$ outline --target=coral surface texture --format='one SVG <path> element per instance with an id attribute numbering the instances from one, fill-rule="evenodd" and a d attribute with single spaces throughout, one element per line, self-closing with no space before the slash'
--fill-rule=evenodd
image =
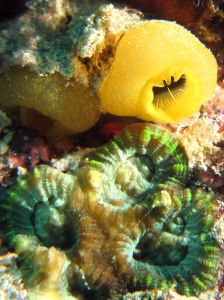
<path id="1" fill-rule="evenodd" d="M 65 173 L 46 165 L 40 165 L 34 168 L 10 187 L 0 199 L 0 224 L 3 229 L 5 239 L 18 255 L 19 266 L 24 284 L 28 291 L 28 299 L 77 299 L 76 290 L 93 290 L 97 295 L 110 299 L 122 299 L 127 292 L 146 290 L 150 293 L 156 290 L 167 291 L 171 288 L 182 295 L 199 297 L 201 293 L 213 287 L 216 281 L 220 256 L 220 248 L 213 236 L 212 230 L 217 211 L 216 201 L 208 191 L 188 186 L 188 160 L 184 149 L 176 138 L 169 132 L 157 126 L 147 123 L 137 123 L 126 127 L 109 142 L 86 155 L 74 173 Z"/>

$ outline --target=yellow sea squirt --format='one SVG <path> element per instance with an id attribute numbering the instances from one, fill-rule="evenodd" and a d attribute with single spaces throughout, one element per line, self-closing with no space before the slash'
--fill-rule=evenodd
<path id="1" fill-rule="evenodd" d="M 68 135 L 68 134 L 84 132 L 96 124 L 101 114 L 99 100 L 95 93 L 89 88 L 87 88 L 77 82 L 72 78 L 68 80 L 58 73 L 50 74 L 39 74 L 28 69 L 24 68 L 11 68 L 9 71 L 1 75 L 0 80 L 1 97 L 0 104 L 5 107 L 10 108 L 17 106 L 22 106 L 21 117 L 25 124 L 31 123 L 28 119 L 33 118 L 32 113 L 29 109 L 35 110 L 44 115 L 52 119 L 52 124 L 42 132 L 45 135 Z M 35 120 L 31 120 L 33 123 L 31 127 L 35 128 Z M 36 120 L 40 123 L 42 120 Z"/>
<path id="2" fill-rule="evenodd" d="M 213 55 L 196 37 L 183 27 L 173 22 L 158 20 L 152 20 L 137 24 L 125 33 L 117 47 L 113 64 L 108 75 L 101 86 L 100 93 L 101 104 L 104 110 L 115 115 L 124 116 L 134 116 L 142 119 L 159 123 L 177 123 L 185 120 L 193 116 L 204 102 L 208 100 L 215 88 L 217 79 L 217 64 Z"/>

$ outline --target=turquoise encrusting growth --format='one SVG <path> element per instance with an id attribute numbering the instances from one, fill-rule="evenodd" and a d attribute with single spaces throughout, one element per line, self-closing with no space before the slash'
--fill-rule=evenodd
<path id="1" fill-rule="evenodd" d="M 201 189 L 192 189 L 186 188 L 188 177 L 188 165 L 185 151 L 178 141 L 167 131 L 157 126 L 147 123 L 129 125 L 115 136 L 114 140 L 88 154 L 81 162 L 74 174 L 65 174 L 49 166 L 38 166 L 25 175 L 2 196 L 0 202 L 0 222 L 4 232 L 4 238 L 18 254 L 25 284 L 28 289 L 40 294 L 46 293 L 46 288 L 55 298 L 66 299 L 69 290 L 69 297 L 73 297 L 72 287 L 76 281 L 79 287 L 87 287 L 108 298 L 119 299 L 126 293 L 138 290 L 159 290 L 166 291 L 171 287 L 181 294 L 196 296 L 212 287 L 216 279 L 220 255 L 219 246 L 213 238 L 211 231 L 216 213 L 216 204 L 211 194 Z M 39 272 L 38 264 L 42 266 Z M 31 270 L 34 275 L 29 276 Z"/>

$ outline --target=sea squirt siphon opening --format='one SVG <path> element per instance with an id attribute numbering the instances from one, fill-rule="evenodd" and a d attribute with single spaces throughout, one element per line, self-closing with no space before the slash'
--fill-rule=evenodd
<path id="1" fill-rule="evenodd" d="M 144 105 L 145 109 L 145 113 L 138 117 L 148 120 L 152 115 L 155 122 L 161 123 L 174 123 L 178 121 L 184 121 L 189 118 L 197 112 L 201 105 L 202 85 L 200 80 L 194 72 L 189 67 L 179 67 L 175 65 L 158 74 L 146 82 L 141 91 L 139 97 L 139 105 Z"/>
<path id="2" fill-rule="evenodd" d="M 162 87 L 155 86 L 152 88 L 154 96 L 154 98 L 152 102 L 158 109 L 162 109 L 166 107 L 172 102 L 176 100 L 184 91 L 186 84 L 186 77 L 184 74 L 177 80 L 176 81 L 172 75 L 169 83 L 168 84 L 166 80 L 163 80 L 163 82 L 164 86 Z"/>

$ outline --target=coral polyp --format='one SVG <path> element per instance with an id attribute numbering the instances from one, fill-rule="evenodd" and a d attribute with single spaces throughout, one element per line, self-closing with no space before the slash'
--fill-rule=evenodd
<path id="1" fill-rule="evenodd" d="M 171 213 L 166 211 L 166 215 L 158 216 L 156 213 L 157 207 L 149 213 L 144 223 L 145 227 L 143 231 L 139 234 L 136 245 L 131 241 L 133 252 L 129 254 L 130 262 L 122 273 L 122 278 L 128 278 L 128 290 L 147 289 L 153 289 L 157 288 L 165 291 L 168 287 L 173 285 L 178 293 L 188 296 L 193 295 L 199 296 L 200 292 L 206 290 L 213 285 L 217 270 L 217 264 L 220 259 L 219 250 L 215 242 L 210 238 L 206 234 L 211 225 L 210 221 L 213 220 L 214 208 L 211 204 L 212 202 L 212 197 L 201 190 L 193 191 L 186 189 L 176 195 L 172 195 L 173 203 L 181 201 L 181 207 L 173 205 L 173 210 L 176 211 Z M 124 254 L 131 245 L 127 243 L 122 251 Z"/>
<path id="2" fill-rule="evenodd" d="M 86 155 L 73 174 L 66 174 L 45 164 L 34 168 L 9 188 L 0 200 L 0 222 L 4 232 L 4 238 L 17 253 L 24 282 L 29 294 L 40 297 L 44 295 L 57 299 L 75 299 L 74 281 L 79 289 L 93 289 L 98 294 L 111 299 L 121 299 L 125 293 L 140 290 L 149 290 L 149 293 L 159 290 L 165 292 L 172 288 L 177 292 L 189 296 L 199 296 L 201 292 L 212 288 L 217 276 L 217 269 L 220 259 L 220 249 L 211 232 L 216 215 L 217 207 L 212 195 L 201 189 L 186 188 L 188 177 L 188 161 L 183 146 L 167 131 L 153 124 L 143 123 L 128 126 L 114 137 L 114 140 Z"/>

